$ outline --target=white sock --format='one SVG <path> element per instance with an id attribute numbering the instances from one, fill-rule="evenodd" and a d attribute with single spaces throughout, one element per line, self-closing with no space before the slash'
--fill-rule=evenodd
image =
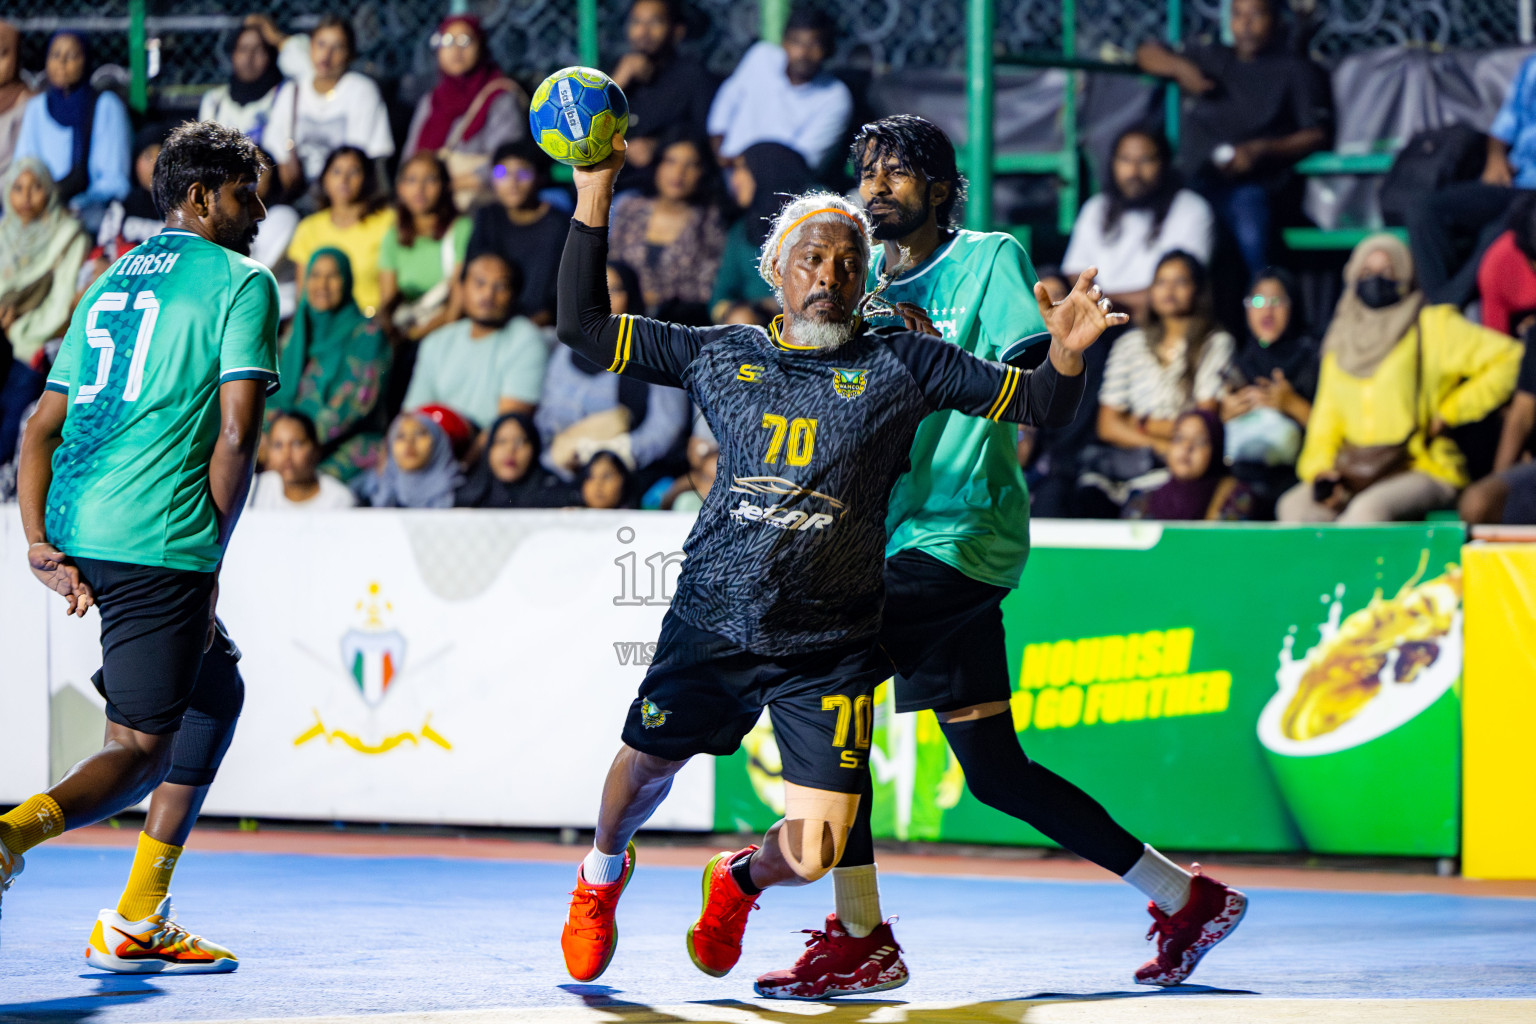
<path id="1" fill-rule="evenodd" d="M 1144 853 L 1127 873 L 1123 876 L 1124 880 L 1142 892 L 1165 913 L 1171 915 L 1183 908 L 1188 901 L 1190 893 L 1191 874 L 1169 860 L 1149 845 L 1144 845 Z"/>
<path id="2" fill-rule="evenodd" d="M 625 858 L 625 852 L 610 855 L 602 853 L 594 846 L 582 862 L 581 872 L 584 879 L 588 884 L 597 885 L 612 884 L 622 877 Z"/>
<path id="3" fill-rule="evenodd" d="M 844 868 L 840 867 L 833 869 L 836 914 L 843 927 L 855 938 L 867 937 L 883 920 L 879 897 L 876 865 L 871 864 Z"/>

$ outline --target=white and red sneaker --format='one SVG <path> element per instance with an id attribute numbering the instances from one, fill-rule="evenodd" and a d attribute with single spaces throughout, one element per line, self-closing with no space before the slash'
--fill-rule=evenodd
<path id="1" fill-rule="evenodd" d="M 1200 873 L 1196 864 L 1189 899 L 1185 906 L 1173 915 L 1164 914 L 1154 903 L 1149 903 L 1149 911 L 1155 920 L 1146 937 L 1157 940 L 1157 956 L 1135 971 L 1136 984 L 1166 987 L 1182 984 L 1190 975 L 1206 953 L 1235 929 L 1246 913 L 1248 898 L 1241 892 Z"/>
<path id="2" fill-rule="evenodd" d="M 908 983 L 909 974 L 888 922 L 881 923 L 865 938 L 855 938 L 846 931 L 834 913 L 827 917 L 825 930 L 805 930 L 812 938 L 806 943 L 807 949 L 792 968 L 768 973 L 758 978 L 754 986 L 755 992 L 764 998 L 814 1000 L 832 996 L 859 994 L 894 989 Z"/>

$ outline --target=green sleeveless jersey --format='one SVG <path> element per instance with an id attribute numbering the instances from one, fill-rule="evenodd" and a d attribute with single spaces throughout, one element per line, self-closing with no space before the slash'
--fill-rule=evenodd
<path id="1" fill-rule="evenodd" d="M 919 429 L 910 454 L 911 467 L 892 490 L 887 521 L 887 558 L 904 550 L 920 550 L 981 582 L 1009 588 L 1017 587 L 1029 552 L 1028 495 L 1016 455 L 1016 426 L 945 410 L 927 417 Z M 922 264 L 899 276 L 882 296 L 893 303 L 910 302 L 925 309 L 946 340 L 983 359 L 1008 361 L 1049 336 L 1032 291 L 1038 277 L 1024 248 L 1011 235 L 961 230 Z M 877 259 L 868 283 L 874 288 L 882 261 Z"/>
<path id="2" fill-rule="evenodd" d="M 277 389 L 276 336 L 279 317 L 276 280 L 262 264 L 188 232 L 168 230 L 156 235 L 117 260 L 81 298 L 47 381 L 47 388 L 67 396 L 68 408 L 47 499 L 46 527 L 50 541 L 69 555 L 192 571 L 213 571 L 223 555 L 207 473 L 220 423 L 219 386 L 241 378 L 267 381 L 269 394 Z"/>

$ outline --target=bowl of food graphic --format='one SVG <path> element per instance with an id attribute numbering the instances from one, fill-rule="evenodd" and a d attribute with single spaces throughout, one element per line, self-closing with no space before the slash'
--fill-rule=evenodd
<path id="1" fill-rule="evenodd" d="M 1295 634 L 1284 639 L 1275 693 L 1259 717 L 1258 736 L 1279 787 L 1309 850 L 1320 853 L 1434 856 L 1454 853 L 1457 824 L 1460 735 L 1459 685 L 1462 663 L 1461 575 L 1453 565 L 1445 574 L 1425 582 L 1411 581 L 1392 599 L 1377 593 L 1366 606 L 1342 618 L 1343 588 L 1335 593 L 1328 621 L 1319 628 L 1319 642 L 1299 658 L 1291 658 Z"/>

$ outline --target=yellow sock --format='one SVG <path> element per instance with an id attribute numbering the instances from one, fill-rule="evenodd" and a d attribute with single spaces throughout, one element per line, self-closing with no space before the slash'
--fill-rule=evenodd
<path id="1" fill-rule="evenodd" d="M 9 812 L 0 817 L 0 840 L 12 853 L 20 854 L 65 831 L 63 812 L 55 800 L 46 794 L 39 794 L 32 797 Z"/>
<path id="2" fill-rule="evenodd" d="M 142 920 L 152 915 L 167 894 L 174 869 L 184 848 L 161 843 L 141 831 L 137 850 L 127 885 L 117 907 L 117 913 L 130 922 Z"/>

